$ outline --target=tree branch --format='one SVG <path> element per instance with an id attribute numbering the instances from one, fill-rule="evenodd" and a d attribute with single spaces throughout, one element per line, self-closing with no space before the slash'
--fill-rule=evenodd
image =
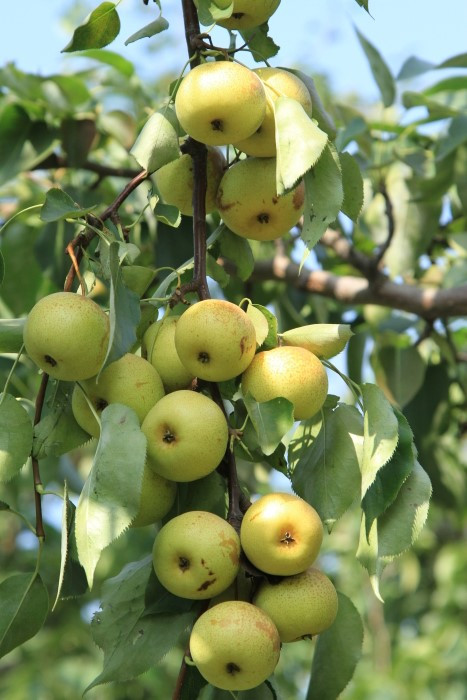
<path id="1" fill-rule="evenodd" d="M 347 305 L 366 304 L 376 304 L 415 314 L 427 320 L 467 315 L 467 284 L 450 289 L 423 288 L 419 286 L 393 282 L 380 273 L 374 283 L 362 277 L 338 276 L 323 270 L 310 271 L 303 268 L 299 273 L 299 266 L 283 255 L 277 255 L 273 258 L 268 260 L 259 260 L 255 264 L 250 280 L 255 281 L 273 280 L 282 281 L 299 289 L 330 298 Z M 234 271 L 236 266 L 224 259 L 222 263 L 227 271 Z"/>

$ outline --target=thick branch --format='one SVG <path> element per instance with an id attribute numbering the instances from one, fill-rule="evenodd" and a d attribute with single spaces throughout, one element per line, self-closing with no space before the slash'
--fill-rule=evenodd
<path id="1" fill-rule="evenodd" d="M 300 289 L 327 297 L 348 305 L 365 304 L 377 304 L 415 314 L 427 320 L 467 315 L 467 284 L 451 289 L 443 289 L 423 288 L 419 286 L 395 283 L 381 274 L 374 283 L 365 278 L 346 276 L 337 276 L 322 270 L 311 271 L 303 269 L 299 274 L 299 266 L 283 255 L 276 255 L 273 259 L 256 261 L 250 281 L 271 280 L 280 280 Z M 234 269 L 231 263 L 224 260 L 225 270 Z"/>

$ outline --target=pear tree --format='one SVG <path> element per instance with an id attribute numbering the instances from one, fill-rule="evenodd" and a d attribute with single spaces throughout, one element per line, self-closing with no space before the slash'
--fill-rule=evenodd
<path id="1" fill-rule="evenodd" d="M 89 69 L 73 76 L 32 77 L 11 66 L 4 69 L 5 93 L 0 94 L 0 142 L 1 148 L 0 367 L 4 379 L 0 402 L 0 524 L 18 556 L 0 578 L 0 668 L 30 652 L 85 601 L 100 601 L 82 637 L 104 652 L 80 681 L 76 697 L 96 691 L 103 699 L 149 695 L 184 700 L 337 698 L 360 679 L 368 642 L 385 598 L 402 605 L 393 581 L 408 555 L 413 563 L 419 535 L 425 552 L 431 544 L 424 528 L 433 491 L 435 523 L 438 500 L 458 505 L 463 479 L 457 468 L 456 443 L 465 433 L 466 382 L 465 353 L 467 299 L 465 250 L 467 131 L 461 96 L 465 75 L 401 96 L 404 109 L 423 105 L 429 116 L 405 128 L 397 110 L 396 82 L 379 51 L 362 35 L 358 37 L 380 91 L 384 119 L 332 100 L 328 87 L 296 67 L 273 66 L 278 51 L 267 21 L 293 0 L 180 0 L 177 11 L 186 39 L 186 54 L 163 89 L 143 84 L 129 59 L 107 48 L 122 30 L 117 4 L 102 1 L 75 29 L 64 53 L 90 61 Z M 153 19 L 125 43 L 170 35 L 164 0 L 143 8 Z M 413 58 L 400 70 L 403 79 L 441 68 L 466 70 L 465 54 L 436 67 Z M 114 106 L 116 96 L 133 98 L 134 116 Z M 62 505 L 61 525 L 53 519 L 51 501 Z M 446 133 L 435 128 L 440 119 L 449 121 Z M 286 669 L 292 662 L 299 669 L 292 680 Z M 54 663 L 44 675 L 52 685 Z"/>

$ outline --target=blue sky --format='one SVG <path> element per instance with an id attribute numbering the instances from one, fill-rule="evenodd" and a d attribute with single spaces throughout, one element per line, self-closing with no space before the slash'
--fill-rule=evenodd
<path id="1" fill-rule="evenodd" d="M 397 73 L 406 58 L 415 55 L 435 63 L 455 54 L 467 52 L 467 0 L 370 0 L 371 18 L 352 0 L 283 0 L 270 22 L 270 33 L 282 48 L 273 64 L 292 67 L 303 64 L 310 73 L 323 72 L 329 76 L 333 88 L 339 93 L 357 92 L 368 100 L 378 99 L 378 93 L 354 31 L 354 25 L 380 50 L 393 72 Z M 64 27 L 61 16 L 67 8 L 77 5 L 75 27 L 100 0 L 89 2 L 59 2 L 51 0 L 24 0 L 9 4 L 3 11 L 0 24 L 0 63 L 13 62 L 22 70 L 43 75 L 61 70 L 72 72 L 82 67 L 82 60 L 60 52 L 71 36 L 70 27 Z M 162 0 L 164 14 L 171 23 L 170 29 L 157 40 L 144 39 L 125 47 L 124 40 L 134 32 L 154 19 L 158 14 L 157 4 L 150 2 L 146 8 L 141 0 L 121 0 L 118 9 L 122 22 L 121 35 L 107 48 L 120 52 L 135 64 L 143 76 L 169 68 L 177 71 L 184 65 L 186 53 L 178 0 Z M 222 41 L 228 36 L 223 29 L 216 36 Z"/>

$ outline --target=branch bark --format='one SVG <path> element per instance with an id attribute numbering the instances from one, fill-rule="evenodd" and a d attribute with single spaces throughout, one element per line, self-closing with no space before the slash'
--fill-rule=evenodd
<path id="1" fill-rule="evenodd" d="M 373 281 L 358 276 L 338 276 L 323 270 L 310 271 L 303 268 L 299 273 L 299 266 L 284 255 L 278 254 L 273 259 L 256 261 L 250 280 L 254 281 L 275 280 L 284 282 L 299 289 L 330 298 L 347 305 L 366 304 L 376 304 L 415 314 L 427 320 L 467 315 L 467 284 L 450 289 L 423 288 L 419 286 L 394 282 L 381 274 Z M 224 259 L 223 263 L 227 272 L 235 269 L 232 263 Z"/>

